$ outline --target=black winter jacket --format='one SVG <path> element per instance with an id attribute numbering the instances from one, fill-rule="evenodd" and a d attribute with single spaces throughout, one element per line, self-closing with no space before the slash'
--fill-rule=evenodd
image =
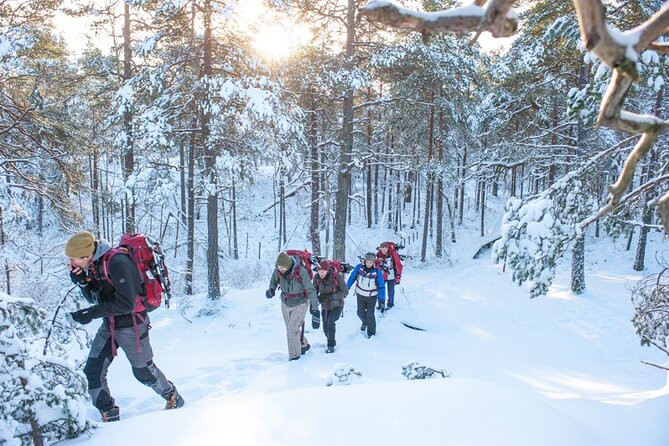
<path id="1" fill-rule="evenodd" d="M 108 281 L 103 277 L 102 266 L 102 257 L 110 248 L 109 244 L 101 240 L 97 245 L 93 260 L 89 266 L 86 274 L 93 279 L 82 289 L 82 293 L 89 302 L 94 304 L 93 309 L 94 318 L 105 318 L 104 323 L 109 324 L 109 317 L 114 317 L 115 328 L 124 328 L 133 326 L 132 314 L 135 308 L 136 297 L 141 293 L 143 282 L 136 265 L 128 255 L 121 253 L 114 254 L 109 261 L 108 268 Z M 146 311 L 139 313 L 148 323 Z"/>

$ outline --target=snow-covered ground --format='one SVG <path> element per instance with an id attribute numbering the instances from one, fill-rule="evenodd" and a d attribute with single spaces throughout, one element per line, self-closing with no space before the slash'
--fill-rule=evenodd
<path id="1" fill-rule="evenodd" d="M 669 387 L 665 372 L 641 363 L 643 359 L 665 364 L 667 358 L 657 350 L 641 346 L 630 322 L 633 312 L 628 290 L 630 281 L 639 277 L 631 268 L 633 254 L 607 240 L 588 246 L 587 293 L 577 297 L 569 292 L 569 270 L 563 268 L 547 298 L 528 299 L 527 289 L 518 287 L 486 255 L 475 261 L 459 255 L 454 267 L 408 265 L 396 297 L 396 307 L 378 320 L 377 336 L 369 340 L 359 330 L 354 297 L 350 294 L 343 317 L 337 324 L 337 350 L 326 355 L 324 334 L 306 327 L 312 349 L 301 360 L 288 362 L 284 327 L 278 299 L 265 299 L 266 282 L 245 290 L 230 290 L 224 297 L 222 314 L 185 320 L 176 309 L 152 312 L 152 337 L 156 363 L 178 387 L 186 400 L 184 409 L 163 412 L 163 401 L 136 381 L 122 352 L 110 369 L 109 382 L 121 410 L 121 422 L 104 425 L 92 435 L 63 443 L 103 446 L 125 444 L 160 445 L 404 445 L 408 444 L 487 445 L 616 445 L 657 446 L 669 443 Z M 426 380 L 407 380 L 402 374 L 402 365 L 416 360 L 447 371 L 451 377 Z M 335 370 L 347 364 L 362 374 L 349 386 L 325 386 Z M 661 249 L 662 241 L 657 239 L 648 253 Z M 200 304 L 192 301 L 189 319 Z M 473 250 L 464 243 L 456 252 Z M 90 417 L 97 419 L 97 414 L 91 406 Z"/>

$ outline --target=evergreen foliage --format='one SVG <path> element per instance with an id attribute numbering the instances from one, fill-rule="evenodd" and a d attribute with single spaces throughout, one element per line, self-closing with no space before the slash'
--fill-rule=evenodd
<path id="1" fill-rule="evenodd" d="M 40 439 L 49 443 L 75 437 L 91 428 L 92 424 L 86 417 L 87 408 L 86 383 L 82 374 L 58 357 L 41 355 L 37 352 L 43 340 L 43 329 L 46 317 L 44 311 L 37 308 L 34 301 L 27 299 L 13 298 L 4 293 L 0 293 L 0 424 L 0 443 L 10 445 L 31 445 Z"/>

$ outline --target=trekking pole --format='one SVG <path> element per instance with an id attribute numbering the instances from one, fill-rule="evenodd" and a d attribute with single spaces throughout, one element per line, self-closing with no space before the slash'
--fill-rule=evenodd
<path id="1" fill-rule="evenodd" d="M 412 304 L 406 295 L 403 285 L 402 287 L 401 285 L 399 286 L 403 296 L 411 308 L 412 308 Z"/>
<path id="2" fill-rule="evenodd" d="M 59 305 L 58 305 L 51 321 L 51 326 L 50 326 L 46 337 L 42 355 L 45 356 L 47 351 L 49 340 L 52 333 L 56 318 L 58 314 L 60 309 L 64 304 L 66 300 L 69 295 L 74 289 L 78 288 L 78 285 L 74 285 L 65 295 Z"/>

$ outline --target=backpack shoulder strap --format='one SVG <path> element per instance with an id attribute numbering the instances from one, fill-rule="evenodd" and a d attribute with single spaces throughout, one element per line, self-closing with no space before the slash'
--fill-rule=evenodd
<path id="1" fill-rule="evenodd" d="M 102 278 L 108 282 L 113 285 L 113 284 L 109 276 L 109 264 L 111 260 L 115 255 L 119 253 L 129 255 L 128 250 L 123 247 L 119 247 L 115 248 L 111 248 L 104 254 L 101 259 Z"/>

